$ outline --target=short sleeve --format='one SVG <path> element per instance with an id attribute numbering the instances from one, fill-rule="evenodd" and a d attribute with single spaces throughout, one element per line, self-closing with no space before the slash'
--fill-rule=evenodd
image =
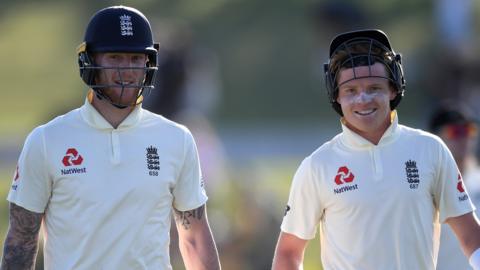
<path id="1" fill-rule="evenodd" d="M 192 134 L 188 130 L 185 132 L 184 143 L 184 158 L 183 165 L 180 172 L 179 177 L 173 190 L 174 199 L 173 204 L 174 208 L 180 211 L 185 211 L 195 209 L 204 204 L 208 198 L 205 191 L 199 160 L 197 148 Z"/>
<path id="2" fill-rule="evenodd" d="M 320 201 L 318 183 L 313 169 L 312 168 L 312 157 L 308 157 L 301 163 L 294 176 L 291 187 L 287 207 L 286 205 L 285 214 L 281 227 L 281 231 L 295 235 L 300 238 L 305 239 L 313 239 L 314 237 L 323 212 L 323 207 Z"/>
<path id="3" fill-rule="evenodd" d="M 453 157 L 446 145 L 442 141 L 439 144 L 439 152 L 437 166 L 437 176 L 434 194 L 434 200 L 439 212 L 440 222 L 444 223 L 447 218 L 458 216 L 474 211 L 475 207 L 471 201 L 463 183 L 463 180 Z"/>
<path id="4" fill-rule="evenodd" d="M 44 212 L 50 198 L 51 190 L 51 182 L 48 176 L 49 175 L 47 171 L 43 130 L 40 126 L 30 133 L 26 140 L 18 161 L 17 166 L 7 200 L 28 210 L 39 213 L 43 213 Z"/>

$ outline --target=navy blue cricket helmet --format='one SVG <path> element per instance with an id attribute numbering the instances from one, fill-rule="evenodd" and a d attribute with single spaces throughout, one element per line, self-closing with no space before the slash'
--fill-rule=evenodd
<path id="1" fill-rule="evenodd" d="M 108 87 L 113 87 L 109 85 L 100 85 L 95 82 L 95 78 L 96 72 L 102 69 L 111 69 L 115 67 L 100 67 L 94 63 L 93 53 L 119 52 L 124 53 L 143 53 L 147 55 L 148 59 L 147 65 L 143 68 L 145 73 L 145 79 L 137 85 L 130 85 L 127 87 L 140 89 L 138 96 L 142 95 L 144 89 L 150 89 L 154 88 L 154 80 L 157 70 L 157 59 L 159 44 L 153 42 L 153 36 L 150 24 L 148 20 L 141 12 L 134 8 L 123 6 L 112 6 L 100 10 L 92 16 L 85 32 L 84 41 L 77 47 L 78 59 L 81 78 L 88 86 L 92 88 L 99 97 L 111 101 L 108 97 L 103 94 L 102 89 Z M 122 68 L 116 68 L 118 72 Z"/>
<path id="2" fill-rule="evenodd" d="M 389 103 L 392 110 L 396 108 L 400 102 L 404 94 L 405 88 L 405 82 L 400 54 L 395 53 L 390 44 L 388 37 L 383 31 L 376 29 L 364 29 L 340 34 L 333 38 L 330 45 L 329 56 L 329 61 L 324 64 L 325 79 L 327 91 L 330 103 L 336 112 L 343 116 L 340 104 L 336 100 L 338 96 L 338 85 L 337 80 L 341 69 L 372 65 L 377 62 L 382 63 L 386 67 L 388 75 L 387 79 L 391 82 L 397 93 L 396 97 Z"/>

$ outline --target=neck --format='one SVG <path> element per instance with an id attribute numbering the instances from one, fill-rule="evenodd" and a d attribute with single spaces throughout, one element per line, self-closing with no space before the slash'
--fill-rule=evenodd
<path id="1" fill-rule="evenodd" d="M 354 132 L 368 141 L 377 146 L 383 136 L 387 130 L 392 124 L 394 121 L 395 114 L 391 112 L 390 111 L 390 116 L 385 119 L 378 127 L 373 130 L 362 130 L 360 129 L 355 127 L 348 122 L 346 121 L 342 121 L 348 128 Z"/>
<path id="2" fill-rule="evenodd" d="M 121 109 L 114 106 L 104 99 L 101 100 L 94 96 L 91 104 L 104 118 L 108 122 L 112 125 L 112 127 L 116 129 L 128 116 L 132 112 L 135 107 L 131 106 Z"/>
<path id="3" fill-rule="evenodd" d="M 385 122 L 382 128 L 372 132 L 364 131 L 361 130 L 353 126 L 347 122 L 343 123 L 352 131 L 354 132 L 363 138 L 375 145 L 378 145 L 379 141 L 380 141 L 384 134 L 391 124 L 390 122 Z"/>

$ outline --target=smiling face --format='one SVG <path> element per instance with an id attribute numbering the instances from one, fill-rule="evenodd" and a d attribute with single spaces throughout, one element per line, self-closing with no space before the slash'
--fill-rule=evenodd
<path id="1" fill-rule="evenodd" d="M 102 89 L 103 94 L 106 96 L 115 104 L 127 106 L 135 104 L 142 84 L 145 79 L 145 69 L 148 59 L 146 55 L 142 53 L 116 53 L 98 53 L 94 56 L 96 65 L 105 68 L 99 70 L 96 75 L 95 80 L 98 85 L 104 86 Z"/>
<path id="2" fill-rule="evenodd" d="M 370 66 L 357 66 L 353 68 L 345 68 L 340 71 L 337 82 L 339 86 L 337 101 L 341 106 L 346 126 L 361 136 L 375 144 L 377 144 L 391 122 L 390 113 L 391 115 L 390 101 L 394 99 L 396 94 L 392 87 L 387 74 L 386 67 L 382 64 L 378 62 Z"/>

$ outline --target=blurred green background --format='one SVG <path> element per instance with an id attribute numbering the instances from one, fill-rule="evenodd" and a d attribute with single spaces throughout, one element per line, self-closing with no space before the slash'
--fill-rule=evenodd
<path id="1" fill-rule="evenodd" d="M 81 105 L 87 89 L 79 78 L 75 49 L 82 41 L 84 28 L 95 11 L 104 7 L 121 4 L 138 8 L 150 19 L 156 40 L 162 44 L 160 59 L 167 59 L 176 53 L 182 56 L 184 68 L 180 86 L 182 94 L 171 118 L 188 126 L 196 137 L 209 192 L 209 215 L 224 269 L 269 269 L 292 177 L 301 160 L 340 130 L 338 118 L 327 102 L 322 73 L 330 39 L 340 31 L 369 27 L 382 29 L 387 32 L 396 51 L 403 54 L 407 85 L 406 96 L 399 108 L 400 122 L 423 129 L 429 111 L 441 97 L 468 99 L 475 91 L 471 90 L 464 95 L 459 89 L 446 89 L 440 81 L 452 58 L 475 65 L 478 45 L 480 3 L 472 1 L 450 1 L 468 7 L 469 19 L 458 35 L 467 32 L 452 43 L 438 18 L 438 6 L 441 1 L 390 0 L 344 1 L 205 0 L 67 1 L 2 1 L 0 5 L 0 67 L 2 102 L 0 115 L 0 198 L 6 197 L 17 159 L 26 136 L 34 127 Z M 318 238 L 309 243 L 305 260 L 305 269 L 320 269 Z M 0 206 L 0 238 L 4 238 L 8 222 L 8 206 L 5 200 Z M 155 101 L 159 94 L 171 90 L 160 87 L 145 102 L 147 107 L 161 109 Z M 174 269 L 183 269 L 175 248 L 172 252 Z M 167 65 L 162 80 L 167 81 L 173 78 Z"/>

